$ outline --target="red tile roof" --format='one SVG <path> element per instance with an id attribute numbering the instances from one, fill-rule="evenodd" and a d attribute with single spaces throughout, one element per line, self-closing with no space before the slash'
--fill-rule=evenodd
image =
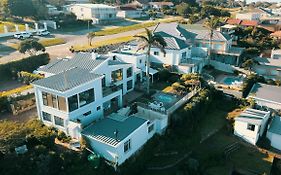
<path id="1" fill-rule="evenodd" d="M 281 38 L 281 31 L 277 31 L 273 33 L 269 35 L 272 35 L 270 36 Z"/>
<path id="2" fill-rule="evenodd" d="M 241 24 L 239 25 L 246 26 L 257 26 L 258 24 L 258 22 L 257 21 L 249 20 L 242 20 Z"/>
<path id="3" fill-rule="evenodd" d="M 242 20 L 238 19 L 234 19 L 228 18 L 230 19 L 227 19 L 226 23 L 228 24 L 235 25 L 239 25 L 240 24 Z"/>

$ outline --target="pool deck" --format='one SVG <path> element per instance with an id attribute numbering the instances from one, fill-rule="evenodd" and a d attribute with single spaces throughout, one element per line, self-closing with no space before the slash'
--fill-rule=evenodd
<path id="1" fill-rule="evenodd" d="M 169 93 L 165 93 L 160 91 L 158 92 L 157 92 L 152 96 L 154 100 L 155 101 L 162 102 L 165 108 L 165 109 L 169 109 L 171 107 L 183 97 L 175 94 Z M 160 95 L 169 96 L 170 96 L 171 99 L 172 97 L 172 101 L 170 102 L 164 101 L 156 98 Z"/>

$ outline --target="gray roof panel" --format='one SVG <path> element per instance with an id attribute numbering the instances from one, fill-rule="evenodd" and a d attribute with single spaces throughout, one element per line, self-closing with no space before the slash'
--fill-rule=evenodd
<path id="1" fill-rule="evenodd" d="M 45 87 L 51 89 L 56 90 L 62 92 L 64 92 L 70 89 L 80 86 L 80 85 L 96 79 L 102 77 L 102 75 L 91 73 L 87 70 L 79 68 L 73 68 L 71 69 L 66 71 L 46 78 L 35 81 L 32 84 Z"/>
<path id="2" fill-rule="evenodd" d="M 268 131 L 272 133 L 274 133 L 280 135 L 281 135 L 281 117 L 277 116 L 275 116 L 272 121 L 270 127 Z"/>
<path id="3" fill-rule="evenodd" d="M 250 93 L 249 94 L 250 97 L 254 97 L 258 98 L 275 102 L 281 104 L 281 87 L 277 86 L 269 85 L 260 83 L 256 83 L 253 87 Z"/>
<path id="4" fill-rule="evenodd" d="M 147 120 L 137 117 L 132 116 L 125 119 L 127 120 L 122 121 L 118 121 L 110 118 L 106 118 L 85 128 L 82 132 L 82 134 L 95 139 L 113 146 L 115 146 L 120 142 L 130 135 L 133 132 L 147 121 Z M 117 129 L 118 132 L 117 137 L 117 139 L 114 133 Z"/>

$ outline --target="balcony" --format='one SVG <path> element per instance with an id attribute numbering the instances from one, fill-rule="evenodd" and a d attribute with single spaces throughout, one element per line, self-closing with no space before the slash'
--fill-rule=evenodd
<path id="1" fill-rule="evenodd" d="M 103 97 L 105 97 L 111 94 L 120 90 L 120 87 L 119 87 L 115 85 L 112 85 L 108 87 L 103 87 L 102 90 Z"/>

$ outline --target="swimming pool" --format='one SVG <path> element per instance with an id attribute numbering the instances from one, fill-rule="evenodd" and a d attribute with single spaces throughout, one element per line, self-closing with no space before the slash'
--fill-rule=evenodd
<path id="1" fill-rule="evenodd" d="M 239 77 L 227 77 L 223 79 L 223 83 L 227 85 L 241 85 L 243 82 L 241 78 Z"/>
<path id="2" fill-rule="evenodd" d="M 154 99 L 157 101 L 165 103 L 172 103 L 178 98 L 170 94 L 161 93 L 157 93 L 154 95 Z"/>

